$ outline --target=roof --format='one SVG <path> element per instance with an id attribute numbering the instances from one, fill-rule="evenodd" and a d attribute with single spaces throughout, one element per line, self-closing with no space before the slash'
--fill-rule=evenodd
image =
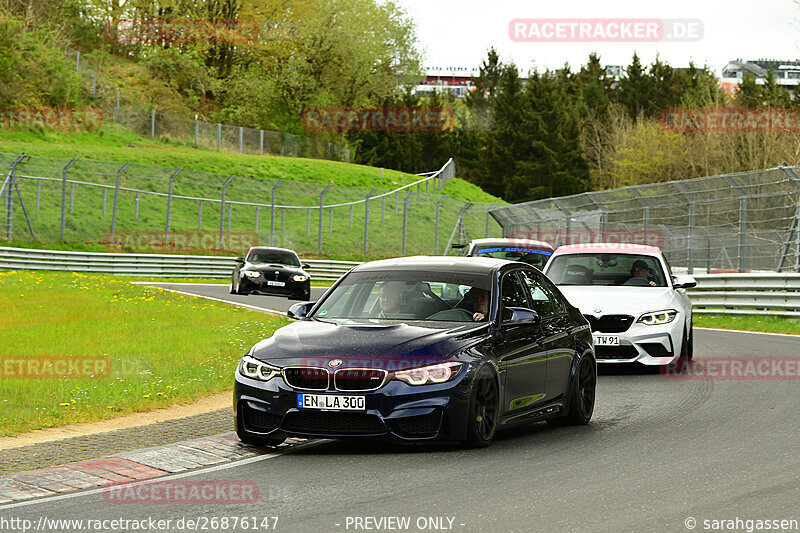
<path id="1" fill-rule="evenodd" d="M 661 250 L 657 247 L 630 243 L 587 243 L 585 244 L 566 245 L 558 247 L 553 255 L 584 253 L 601 253 L 624 254 L 636 254 L 653 255 L 660 254 Z"/>
<path id="2" fill-rule="evenodd" d="M 419 256 L 413 256 L 373 261 L 361 264 L 353 269 L 358 272 L 377 271 L 391 271 L 399 269 L 408 269 L 428 271 L 459 272 L 473 274 L 487 274 L 506 264 L 517 264 L 519 263 L 501 259 L 478 257 Z"/>
<path id="3" fill-rule="evenodd" d="M 504 246 L 533 248 L 551 251 L 555 248 L 548 242 L 529 239 L 511 238 L 482 238 L 472 240 L 470 244 L 474 247 L 484 245 L 499 244 Z"/>
<path id="4" fill-rule="evenodd" d="M 248 254 L 254 251 L 264 251 L 268 250 L 273 251 L 273 250 L 278 251 L 289 252 L 297 255 L 295 251 L 290 249 L 276 247 L 262 246 L 253 246 L 248 250 Z"/>

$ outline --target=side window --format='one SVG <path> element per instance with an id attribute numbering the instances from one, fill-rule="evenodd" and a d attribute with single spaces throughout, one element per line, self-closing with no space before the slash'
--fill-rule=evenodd
<path id="1" fill-rule="evenodd" d="M 552 303 L 554 312 L 557 316 L 566 312 L 562 298 L 563 297 L 551 280 L 543 275 L 537 278 L 543 288 L 548 294 Z"/>
<path id="2" fill-rule="evenodd" d="M 501 285 L 502 315 L 502 321 L 510 320 L 511 313 L 506 309 L 509 307 L 523 307 L 527 308 L 529 305 L 526 295 L 526 290 L 520 282 L 515 272 L 511 272 L 506 274 L 502 279 Z"/>
<path id="3" fill-rule="evenodd" d="M 538 313 L 540 317 L 544 318 L 557 315 L 558 311 L 549 292 L 537 278 L 533 273 L 522 271 L 521 275 L 531 300 L 531 304 L 534 311 Z"/>

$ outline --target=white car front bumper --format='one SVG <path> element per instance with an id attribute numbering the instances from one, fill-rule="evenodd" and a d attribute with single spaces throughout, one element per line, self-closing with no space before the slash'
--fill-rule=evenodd
<path id="1" fill-rule="evenodd" d="M 597 331 L 593 328 L 593 337 L 595 341 L 595 354 L 598 363 L 631 363 L 636 362 L 646 365 L 665 365 L 677 360 L 680 356 L 681 351 L 684 325 L 684 317 L 679 313 L 672 322 L 660 325 L 647 325 L 635 322 L 637 317 L 633 317 L 633 323 L 623 332 Z M 617 337 L 619 345 L 600 345 L 600 337 Z M 615 329 L 611 327 L 602 329 Z"/>

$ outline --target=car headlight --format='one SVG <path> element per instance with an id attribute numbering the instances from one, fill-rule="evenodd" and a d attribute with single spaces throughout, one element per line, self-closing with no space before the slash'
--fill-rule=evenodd
<path id="1" fill-rule="evenodd" d="M 256 271 L 246 271 L 245 270 L 244 275 L 250 278 L 257 278 L 260 276 L 260 272 Z"/>
<path id="2" fill-rule="evenodd" d="M 677 315 L 677 311 L 673 309 L 668 309 L 642 314 L 637 321 L 638 322 L 647 325 L 660 325 L 672 322 Z"/>
<path id="3" fill-rule="evenodd" d="M 294 275 L 292 279 L 296 282 L 303 282 L 307 280 L 308 279 L 307 276 L 297 274 L 299 275 Z"/>
<path id="4" fill-rule="evenodd" d="M 280 375 L 281 371 L 279 368 L 271 366 L 250 356 L 244 356 L 241 361 L 239 367 L 239 372 L 246 377 L 263 381 L 268 381 L 274 377 Z"/>
<path id="5" fill-rule="evenodd" d="M 419 385 L 443 383 L 448 381 L 455 377 L 458 373 L 463 364 L 458 362 L 449 362 L 406 370 L 395 372 L 393 378 L 404 382 L 410 385 Z"/>

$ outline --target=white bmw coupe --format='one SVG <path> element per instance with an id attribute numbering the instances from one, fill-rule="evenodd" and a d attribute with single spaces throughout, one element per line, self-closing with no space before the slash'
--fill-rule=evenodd
<path id="1" fill-rule="evenodd" d="M 695 278 L 684 275 L 674 276 L 660 249 L 656 247 L 630 244 L 596 243 L 562 246 L 555 251 L 543 271 L 560 289 L 570 302 L 580 309 L 591 325 L 597 363 L 629 363 L 636 362 L 646 365 L 666 365 L 682 357 L 691 359 L 693 343 L 691 302 L 685 289 L 696 286 Z"/>

